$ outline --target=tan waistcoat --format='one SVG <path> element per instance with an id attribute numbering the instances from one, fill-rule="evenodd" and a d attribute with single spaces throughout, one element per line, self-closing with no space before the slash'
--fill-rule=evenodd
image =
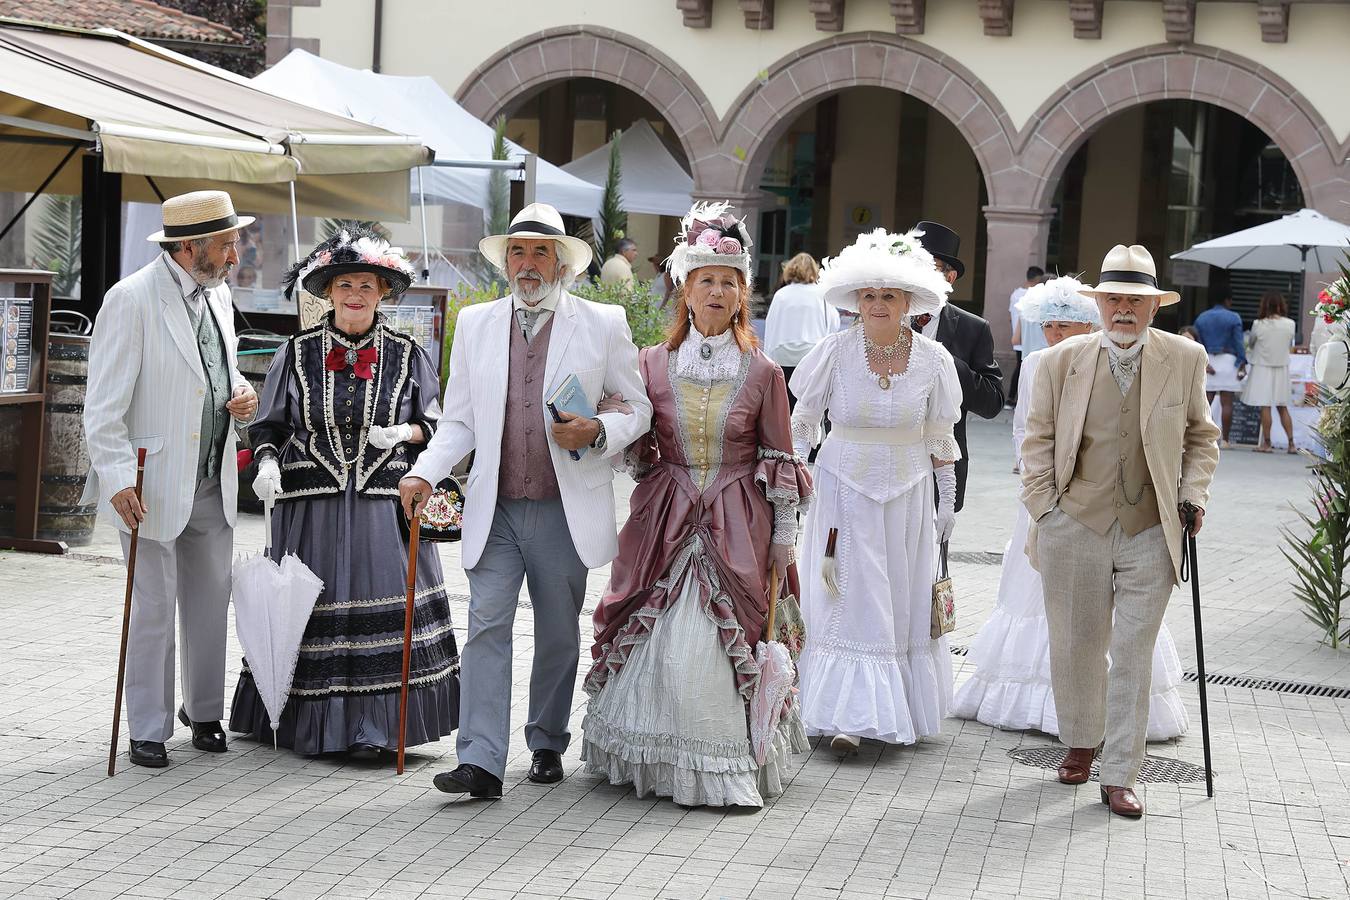
<path id="1" fill-rule="evenodd" d="M 1125 534 L 1132 536 L 1160 523 L 1159 509 L 1144 453 L 1140 423 L 1141 374 L 1137 372 L 1128 394 L 1123 396 L 1110 369 L 1107 352 L 1104 348 L 1099 351 L 1094 379 L 1073 476 L 1060 501 L 1060 507 L 1072 518 L 1101 535 L 1105 535 L 1118 519 Z"/>
<path id="2" fill-rule="evenodd" d="M 548 443 L 547 427 L 541 419 L 544 402 L 544 374 L 553 324 L 557 317 L 555 312 L 539 327 L 531 340 L 527 342 L 512 315 L 507 397 L 501 445 L 498 495 L 505 498 L 538 500 L 558 497 L 560 492 Z"/>

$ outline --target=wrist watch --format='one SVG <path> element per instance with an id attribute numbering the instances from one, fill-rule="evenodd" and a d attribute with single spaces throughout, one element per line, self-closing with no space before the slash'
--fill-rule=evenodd
<path id="1" fill-rule="evenodd" d="M 599 450 L 604 450 L 606 445 L 606 432 L 604 422 L 596 418 L 596 422 L 598 426 L 598 434 L 591 444 L 591 448 Z"/>

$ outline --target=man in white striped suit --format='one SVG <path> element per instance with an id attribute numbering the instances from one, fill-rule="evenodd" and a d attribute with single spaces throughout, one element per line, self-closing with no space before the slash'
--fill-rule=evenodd
<path id="1" fill-rule="evenodd" d="M 92 465 L 82 502 L 97 502 L 121 532 L 125 554 L 133 527 L 140 528 L 128 647 L 126 699 L 131 762 L 152 768 L 169 764 L 164 742 L 173 734 L 175 611 L 182 612 L 182 702 L 177 717 L 191 729 L 193 746 L 211 753 L 227 749 L 222 727 L 226 636 L 237 484 L 234 431 L 230 420 L 249 421 L 257 411 L 257 396 L 236 368 L 232 304 L 225 278 L 237 262 L 238 230 L 254 220 L 236 215 L 228 193 L 203 190 L 171 198 L 163 203 L 164 229 L 148 238 L 165 249 L 153 262 L 114 285 L 105 296 L 92 339 L 84 422 Z M 135 498 L 136 452 L 147 450 L 142 500 Z"/>
<path id="2" fill-rule="evenodd" d="M 526 740 L 534 755 L 528 778 L 541 784 L 561 781 L 579 653 L 579 625 L 588 569 L 608 563 L 618 553 L 611 466 L 605 457 L 621 451 L 649 429 L 651 413 L 623 307 L 591 303 L 564 288 L 591 261 L 589 244 L 564 233 L 559 213 L 547 204 L 530 204 L 517 215 L 506 234 L 483 238 L 479 250 L 506 275 L 512 293 L 495 301 L 465 308 L 457 319 L 441 420 L 435 435 L 399 486 L 406 512 L 472 450 L 476 456 L 468 479 L 462 530 L 462 562 L 470 582 L 469 633 L 461 653 L 461 702 L 457 752 L 459 768 L 435 776 L 439 790 L 486 798 L 500 796 L 509 745 L 512 628 L 521 585 L 527 580 L 534 617 L 534 650 Z M 545 402 L 570 375 L 576 376 L 592 409 L 603 396 L 619 394 L 632 411 L 552 422 Z"/>

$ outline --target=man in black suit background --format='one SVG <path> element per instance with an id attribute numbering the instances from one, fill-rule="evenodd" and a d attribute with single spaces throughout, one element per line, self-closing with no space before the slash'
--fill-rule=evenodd
<path id="1" fill-rule="evenodd" d="M 956 463 L 957 489 L 955 510 L 960 511 L 963 506 L 969 461 L 966 432 L 966 415 L 971 412 L 988 419 L 994 418 L 1003 409 L 1005 398 L 1000 367 L 994 359 L 992 334 L 987 321 L 948 302 L 937 315 L 912 316 L 911 326 L 924 335 L 943 344 L 953 357 L 963 391 L 962 415 L 954 430 L 962 458 Z M 964 274 L 964 266 L 959 257 L 960 238 L 954 231 L 936 222 L 922 221 L 914 228 L 921 232 L 920 242 L 934 257 L 938 269 L 952 285 Z"/>

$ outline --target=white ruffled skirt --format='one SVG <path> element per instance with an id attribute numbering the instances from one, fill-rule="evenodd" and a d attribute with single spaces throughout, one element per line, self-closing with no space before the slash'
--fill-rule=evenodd
<path id="1" fill-rule="evenodd" d="M 807 628 L 806 646 L 799 660 L 803 724 L 809 736 L 844 734 L 904 745 L 939 733 L 952 699 L 953 674 L 946 638 L 930 639 L 931 593 L 936 567 L 933 479 L 925 476 L 901 496 L 883 503 L 859 493 L 820 465 L 815 474 L 817 501 L 807 518 L 800 570 L 803 613 Z M 839 529 L 836 557 L 842 597 L 827 594 L 820 573 L 829 528 Z"/>
<path id="2" fill-rule="evenodd" d="M 1024 552 L 1030 516 L 1019 503 L 1014 532 L 1005 551 L 996 606 L 988 621 L 979 630 L 967 657 L 975 671 L 956 693 L 951 715 L 1008 730 L 1035 730 L 1052 735 L 1060 734 L 1051 683 L 1049 639 L 1041 579 Z M 1161 627 L 1154 649 L 1147 740 L 1164 741 L 1187 732 L 1189 722 L 1179 691 L 1183 675 L 1177 651 L 1166 624 Z"/>
<path id="3" fill-rule="evenodd" d="M 583 758 L 588 774 L 605 776 L 611 784 L 633 784 L 636 795 L 668 797 L 685 806 L 763 806 L 763 799 L 780 795 L 790 754 L 810 749 L 796 711 L 781 720 L 763 766 L 754 762 L 745 702 L 737 690 L 732 662 L 720 644 L 718 628 L 706 608 L 700 585 L 691 565 L 673 604 L 656 620 L 649 638 L 633 650 L 624 666 L 590 702 L 584 722 Z"/>

